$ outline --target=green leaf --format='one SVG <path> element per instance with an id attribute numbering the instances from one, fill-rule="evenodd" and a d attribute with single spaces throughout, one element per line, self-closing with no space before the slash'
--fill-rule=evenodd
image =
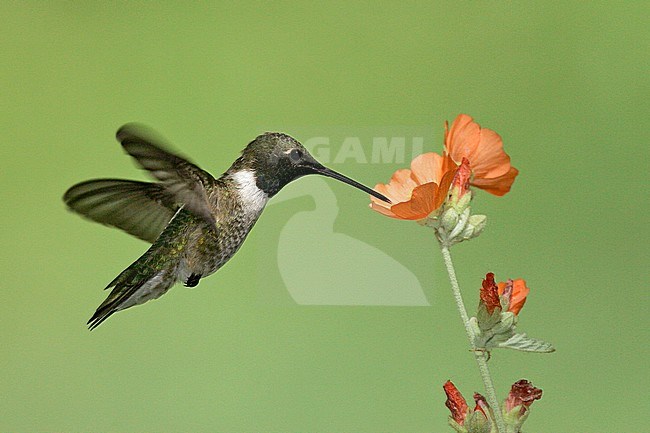
<path id="1" fill-rule="evenodd" d="M 528 352 L 547 353 L 554 352 L 555 348 L 549 343 L 542 340 L 528 337 L 524 332 L 520 334 L 515 334 L 507 340 L 499 344 L 498 347 L 515 349 L 516 350 Z"/>

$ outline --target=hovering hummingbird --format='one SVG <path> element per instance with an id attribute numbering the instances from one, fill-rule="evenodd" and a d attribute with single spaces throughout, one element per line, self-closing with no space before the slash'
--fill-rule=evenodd
<path id="1" fill-rule="evenodd" d="M 153 133 L 136 124 L 127 124 L 118 130 L 116 136 L 126 152 L 131 156 L 158 181 L 153 183 L 118 179 L 95 179 L 76 184 L 66 191 L 62 199 L 71 210 L 94 221 L 121 229 L 152 244 L 146 252 L 107 285 L 113 290 L 87 323 L 91 331 L 114 313 L 159 297 L 165 293 L 178 281 L 189 287 L 195 287 L 202 278 L 215 272 L 229 260 L 238 250 L 270 199 L 291 181 L 308 174 L 318 174 L 339 180 L 389 203 L 385 196 L 345 176 L 327 168 L 315 160 L 301 143 L 284 133 L 266 133 L 259 136 L 249 144 L 226 172 L 217 179 L 186 159 L 166 149 Z"/>

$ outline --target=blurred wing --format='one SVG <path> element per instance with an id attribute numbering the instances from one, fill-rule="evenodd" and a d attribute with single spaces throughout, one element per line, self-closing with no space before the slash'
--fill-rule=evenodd
<path id="1" fill-rule="evenodd" d="M 215 219 L 210 210 L 206 189 L 213 185 L 214 179 L 211 175 L 185 159 L 168 151 L 160 144 L 153 144 L 162 141 L 160 138 L 155 138 L 153 132 L 147 130 L 142 126 L 134 124 L 127 124 L 118 130 L 116 137 L 125 149 L 138 163 L 144 169 L 148 170 L 152 176 L 160 181 L 168 193 L 173 196 L 176 202 L 183 204 L 185 209 L 204 219 L 214 227 Z"/>
<path id="2" fill-rule="evenodd" d="M 116 179 L 96 179 L 80 183 L 73 186 L 64 194 L 63 200 L 71 210 L 94 221 L 121 229 L 141 239 L 153 243 L 164 229 L 171 219 L 179 206 L 160 184 Z"/>

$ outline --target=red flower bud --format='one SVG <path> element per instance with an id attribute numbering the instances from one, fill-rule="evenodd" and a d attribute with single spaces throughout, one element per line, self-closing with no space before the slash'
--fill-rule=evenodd
<path id="1" fill-rule="evenodd" d="M 500 307 L 500 302 L 499 298 L 498 287 L 494 280 L 494 274 L 490 272 L 486 274 L 486 278 L 483 280 L 481 289 L 480 290 L 480 300 L 485 306 L 489 314 L 492 314 L 495 308 Z"/>
<path id="2" fill-rule="evenodd" d="M 445 404 L 449 409 L 452 417 L 456 423 L 463 426 L 468 410 L 468 405 L 460 392 L 451 381 L 448 380 L 443 386 L 443 388 L 447 396 Z"/>
<path id="3" fill-rule="evenodd" d="M 482 395 L 478 393 L 474 393 L 474 398 L 476 405 L 474 412 L 478 411 L 482 412 L 484 416 L 488 419 L 490 419 L 489 412 L 489 406 L 485 397 Z"/>
<path id="4" fill-rule="evenodd" d="M 512 385 L 511 390 L 505 403 L 506 410 L 510 411 L 516 407 L 521 406 L 519 414 L 520 416 L 524 414 L 529 406 L 536 400 L 541 399 L 542 395 L 542 390 L 534 387 L 531 382 L 523 379 L 516 382 Z"/>
<path id="5" fill-rule="evenodd" d="M 457 171 L 452 182 L 452 189 L 456 190 L 457 198 L 458 199 L 462 198 L 469 190 L 470 186 L 471 170 L 469 160 L 463 156 L 462 162 Z"/>

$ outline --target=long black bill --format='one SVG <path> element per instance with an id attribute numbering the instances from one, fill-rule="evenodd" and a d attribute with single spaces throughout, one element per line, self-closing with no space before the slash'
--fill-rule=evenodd
<path id="1" fill-rule="evenodd" d="M 381 194 L 348 177 L 321 165 L 314 168 L 315 172 L 322 175 L 333 178 L 357 188 L 385 202 L 390 204 L 391 202 L 388 198 Z"/>

